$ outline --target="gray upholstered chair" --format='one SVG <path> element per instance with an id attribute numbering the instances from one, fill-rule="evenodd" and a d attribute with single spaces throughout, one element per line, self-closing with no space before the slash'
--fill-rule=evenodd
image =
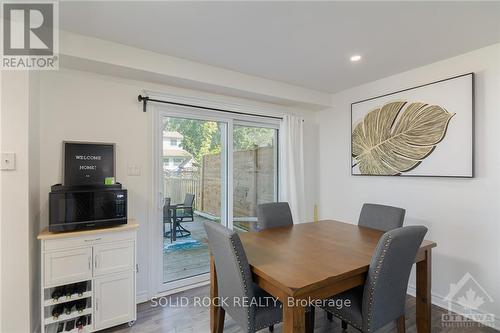
<path id="1" fill-rule="evenodd" d="M 365 285 L 347 291 L 333 297 L 331 304 L 339 304 L 341 299 L 343 305 L 346 300 L 350 300 L 350 306 L 337 307 L 333 306 L 323 307 L 326 311 L 341 319 L 343 328 L 347 328 L 347 323 L 361 331 L 367 333 L 373 332 L 393 321 L 397 321 L 399 330 L 404 331 L 406 291 L 410 273 L 419 248 L 427 231 L 427 227 L 419 226 L 409 226 L 390 230 L 384 234 L 379 241 L 371 261 Z"/>
<path id="2" fill-rule="evenodd" d="M 271 203 L 267 203 L 258 205 L 257 210 L 258 230 L 264 230 L 270 228 L 289 226 L 293 225 L 293 220 L 289 204 L 286 202 L 275 202 Z M 312 306 L 307 308 L 305 320 L 306 330 L 307 333 L 312 333 L 314 330 L 315 310 Z"/>
<path id="3" fill-rule="evenodd" d="M 389 206 L 376 204 L 366 203 L 362 207 L 358 223 L 359 227 L 360 226 L 366 227 L 383 231 L 388 231 L 397 228 L 402 227 L 404 221 L 405 213 L 405 209 Z"/>
<path id="4" fill-rule="evenodd" d="M 217 274 L 218 296 L 226 301 L 220 308 L 219 319 L 223 325 L 225 312 L 227 312 L 236 323 L 246 332 L 252 333 L 262 329 L 268 327 L 272 330 L 273 325 L 282 321 L 282 311 L 281 304 L 274 298 L 259 287 L 253 282 L 250 267 L 243 247 L 239 237 L 235 232 L 228 229 L 215 222 L 205 222 L 204 226 L 208 237 L 210 249 L 214 257 Z M 255 299 L 257 302 L 250 302 Z"/>
<path id="5" fill-rule="evenodd" d="M 293 221 L 291 211 L 288 202 L 274 202 L 272 203 L 267 203 L 258 205 L 257 210 L 257 216 L 258 224 L 259 228 L 264 229 L 271 228 L 288 226 L 293 225 Z"/>

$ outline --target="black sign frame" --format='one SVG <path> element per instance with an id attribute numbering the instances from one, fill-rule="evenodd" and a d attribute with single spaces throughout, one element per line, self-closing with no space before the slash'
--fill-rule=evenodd
<path id="1" fill-rule="evenodd" d="M 105 177 L 116 177 L 116 143 L 93 142 L 73 141 L 63 141 L 63 186 L 88 186 L 105 185 Z M 80 167 L 85 167 L 81 173 L 77 173 Z"/>

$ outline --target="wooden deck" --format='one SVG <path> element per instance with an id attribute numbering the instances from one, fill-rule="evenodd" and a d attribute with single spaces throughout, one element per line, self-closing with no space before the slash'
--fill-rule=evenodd
<path id="1" fill-rule="evenodd" d="M 165 248 L 168 244 L 172 244 L 170 238 L 164 238 L 164 253 L 163 257 L 164 275 L 164 282 L 170 282 L 193 276 L 204 274 L 209 272 L 209 259 L 208 240 L 203 225 L 204 222 L 209 220 L 195 215 L 195 222 L 190 222 L 182 223 L 182 226 L 191 232 L 191 236 L 187 238 L 179 238 L 175 243 L 181 243 L 188 239 L 192 239 L 198 241 L 200 246 L 193 248 L 181 248 L 174 250 L 165 250 Z"/>

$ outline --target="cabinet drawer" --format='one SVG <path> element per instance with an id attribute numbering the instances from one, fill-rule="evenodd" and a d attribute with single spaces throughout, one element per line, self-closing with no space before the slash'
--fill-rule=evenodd
<path id="1" fill-rule="evenodd" d="M 95 278 L 94 283 L 95 330 L 98 330 L 135 320 L 136 316 L 135 291 L 135 272 L 124 273 L 116 274 Z"/>
<path id="2" fill-rule="evenodd" d="M 44 247 L 42 250 L 46 251 L 61 250 L 71 248 L 80 247 L 91 246 L 95 244 L 99 244 L 113 242 L 117 242 L 127 240 L 135 240 L 135 231 L 123 231 L 125 232 L 108 233 L 104 233 L 98 234 L 72 237 L 57 239 L 51 239 L 44 241 Z"/>
<path id="3" fill-rule="evenodd" d="M 86 248 L 76 249 L 63 251 L 46 253 L 44 256 L 44 275 L 45 287 L 49 287 L 71 283 L 91 279 L 92 277 L 92 250 L 91 246 Z"/>
<path id="4" fill-rule="evenodd" d="M 126 241 L 124 242 L 112 243 L 95 245 L 93 248 L 94 250 L 94 276 L 98 276 L 111 273 L 114 273 L 134 270 L 135 266 L 135 256 L 134 241 Z"/>

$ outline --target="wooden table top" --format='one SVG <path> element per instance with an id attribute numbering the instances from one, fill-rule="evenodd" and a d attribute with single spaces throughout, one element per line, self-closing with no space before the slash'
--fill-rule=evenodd
<path id="1" fill-rule="evenodd" d="M 47 227 L 45 228 L 38 234 L 37 239 L 42 240 L 64 238 L 82 236 L 99 234 L 104 233 L 119 232 L 121 231 L 134 230 L 139 228 L 139 225 L 136 220 L 131 218 L 127 220 L 127 224 L 121 224 L 107 227 L 92 229 L 79 230 L 63 232 L 50 232 Z"/>
<path id="2" fill-rule="evenodd" d="M 330 283 L 367 272 L 375 248 L 383 232 L 333 220 L 325 220 L 317 222 L 299 224 L 289 227 L 284 227 L 269 229 L 258 232 L 241 233 L 240 237 L 243 244 L 253 273 L 261 277 L 290 294 L 294 294 L 302 289 L 309 288 L 315 285 Z M 434 242 L 424 240 L 421 247 L 420 251 L 437 246 Z"/>

